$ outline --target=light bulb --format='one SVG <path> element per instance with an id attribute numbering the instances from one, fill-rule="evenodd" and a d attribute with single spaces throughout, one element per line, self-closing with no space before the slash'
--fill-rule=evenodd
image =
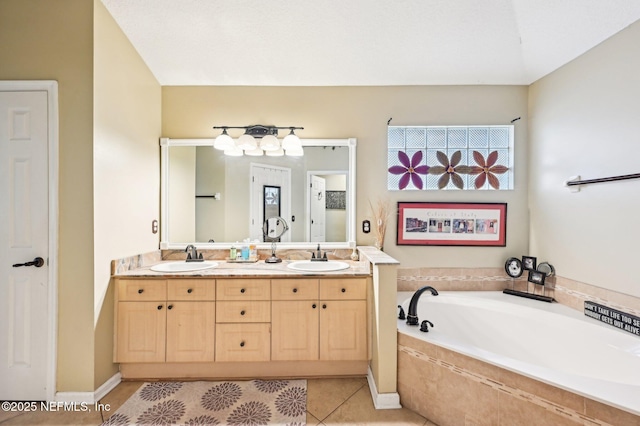
<path id="1" fill-rule="evenodd" d="M 284 150 L 281 148 L 279 148 L 275 150 L 265 151 L 265 154 L 268 156 L 283 156 L 284 154 Z"/>
<path id="2" fill-rule="evenodd" d="M 245 133 L 237 139 L 236 144 L 236 146 L 243 150 L 249 150 L 257 148 L 257 143 L 254 137 L 251 135 Z"/>
<path id="3" fill-rule="evenodd" d="M 232 138 L 228 135 L 227 130 L 228 129 L 223 129 L 223 132 L 215 139 L 213 147 L 219 150 L 224 150 L 233 146 L 234 146 L 234 142 Z"/>
<path id="4" fill-rule="evenodd" d="M 262 156 L 264 152 L 263 150 L 259 148 L 255 148 L 255 149 L 246 150 L 244 153 L 249 156 Z"/>
<path id="5" fill-rule="evenodd" d="M 241 156 L 243 155 L 243 151 L 240 147 L 236 146 L 233 146 L 233 147 L 225 149 L 224 152 L 225 155 L 232 156 Z"/>
<path id="6" fill-rule="evenodd" d="M 277 150 L 280 148 L 280 144 L 276 136 L 272 135 L 267 135 L 262 138 L 262 139 L 260 143 L 260 148 L 264 150 L 265 151 L 272 151 Z"/>
<path id="7" fill-rule="evenodd" d="M 302 147 L 302 144 L 298 136 L 294 134 L 293 130 L 291 130 L 290 134 L 285 137 L 282 142 L 282 147 L 286 150 L 292 148 L 297 148 Z"/>
<path id="8" fill-rule="evenodd" d="M 297 147 L 286 149 L 286 155 L 289 156 L 299 157 L 304 155 L 304 151 L 302 147 Z"/>

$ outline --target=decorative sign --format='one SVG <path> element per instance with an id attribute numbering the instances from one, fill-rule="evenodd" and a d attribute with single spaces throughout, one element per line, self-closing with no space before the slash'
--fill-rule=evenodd
<path id="1" fill-rule="evenodd" d="M 638 336 L 640 336 L 640 317 L 635 316 L 606 306 L 591 302 L 585 301 L 584 306 L 584 312 L 586 316 L 596 319 L 600 321 Z"/>

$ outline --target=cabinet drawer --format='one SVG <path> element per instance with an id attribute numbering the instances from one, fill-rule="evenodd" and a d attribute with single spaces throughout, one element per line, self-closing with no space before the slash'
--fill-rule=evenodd
<path id="1" fill-rule="evenodd" d="M 320 279 L 320 300 L 366 300 L 367 282 L 367 278 L 349 278 L 347 279 Z"/>
<path id="2" fill-rule="evenodd" d="M 166 280 L 136 280 L 118 279 L 118 300 L 123 301 L 165 301 L 167 294 L 167 284 Z"/>
<path id="3" fill-rule="evenodd" d="M 218 279 L 216 287 L 216 296 L 217 300 L 270 300 L 270 280 L 260 279 Z"/>
<path id="4" fill-rule="evenodd" d="M 255 323 L 262 322 L 270 322 L 271 318 L 270 306 L 270 302 L 266 301 L 254 301 L 249 300 L 245 301 L 219 301 L 217 304 L 217 310 L 216 323 L 236 323 L 251 322 Z"/>
<path id="5" fill-rule="evenodd" d="M 217 362 L 267 361 L 270 361 L 270 324 L 216 324 L 216 348 L 215 357 Z"/>
<path id="6" fill-rule="evenodd" d="M 271 282 L 272 300 L 309 300 L 318 299 L 319 294 L 318 289 L 318 279 L 273 279 Z"/>
<path id="7" fill-rule="evenodd" d="M 168 281 L 167 288 L 167 300 L 172 300 L 187 301 L 191 300 L 196 301 L 211 301 L 215 300 L 215 280 L 203 279 L 172 279 Z"/>

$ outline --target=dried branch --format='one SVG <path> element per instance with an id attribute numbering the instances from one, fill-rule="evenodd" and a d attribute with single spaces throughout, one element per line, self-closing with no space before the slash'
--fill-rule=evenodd
<path id="1" fill-rule="evenodd" d="M 383 247 L 387 224 L 391 211 L 391 202 L 387 199 L 378 199 L 373 203 L 369 200 L 370 207 L 372 211 L 373 219 L 373 231 L 375 239 L 375 246 L 381 249 Z"/>

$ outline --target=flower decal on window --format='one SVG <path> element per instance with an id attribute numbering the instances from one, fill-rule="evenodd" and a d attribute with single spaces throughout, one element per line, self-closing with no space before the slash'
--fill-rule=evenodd
<path id="1" fill-rule="evenodd" d="M 498 158 L 498 152 L 494 151 L 489 154 L 486 160 L 480 152 L 474 150 L 473 155 L 474 159 L 478 166 L 471 167 L 469 173 L 471 175 L 478 175 L 475 180 L 475 185 L 476 189 L 482 188 L 487 180 L 488 180 L 490 186 L 495 189 L 499 189 L 500 185 L 498 177 L 494 176 L 497 174 L 502 174 L 507 172 L 509 168 L 503 165 L 496 165 Z"/>
<path id="2" fill-rule="evenodd" d="M 402 175 L 398 184 L 398 189 L 401 190 L 405 189 L 411 181 L 416 188 L 423 189 L 423 181 L 419 174 L 423 174 L 426 175 L 429 171 L 429 167 L 426 165 L 420 165 L 423 155 L 422 151 L 416 151 L 410 160 L 408 156 L 404 151 L 398 151 L 398 158 L 401 164 L 393 166 L 388 169 L 389 173 L 397 175 Z"/>
<path id="3" fill-rule="evenodd" d="M 448 185 L 450 181 L 459 189 L 464 189 L 464 182 L 460 174 L 468 174 L 471 169 L 469 166 L 459 165 L 462 158 L 462 154 L 461 151 L 455 151 L 452 155 L 450 160 L 445 153 L 439 151 L 435 154 L 441 166 L 434 166 L 429 169 L 429 174 L 438 175 L 442 175 L 438 181 L 438 188 L 443 189 Z"/>

